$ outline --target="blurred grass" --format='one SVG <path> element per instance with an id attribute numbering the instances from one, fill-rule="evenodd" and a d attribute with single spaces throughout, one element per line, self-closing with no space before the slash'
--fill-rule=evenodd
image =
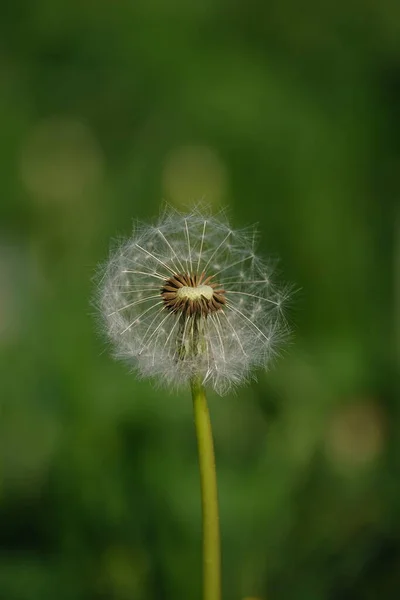
<path id="1" fill-rule="evenodd" d="M 236 227 L 259 222 L 261 251 L 279 257 L 283 276 L 300 287 L 289 315 L 295 326 L 294 341 L 273 371 L 232 398 L 211 398 L 219 476 L 223 539 L 225 598 L 252 596 L 277 600 L 396 598 L 400 557 L 399 414 L 399 195 L 400 7 L 393 1 L 314 3 L 209 0 L 198 4 L 146 0 L 90 3 L 22 0 L 0 7 L 0 384 L 0 598 L 7 600 L 199 599 L 200 595 L 200 509 L 196 451 L 189 395 L 171 396 L 137 380 L 111 359 L 97 334 L 90 304 L 93 270 L 106 258 L 111 237 L 129 234 L 133 219 L 155 217 L 163 199 L 181 207 L 203 197 L 217 208 L 227 205 Z"/>

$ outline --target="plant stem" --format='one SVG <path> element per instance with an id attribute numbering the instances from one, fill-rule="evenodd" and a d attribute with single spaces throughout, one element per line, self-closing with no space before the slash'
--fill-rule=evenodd
<path id="1" fill-rule="evenodd" d="M 204 387 L 199 379 L 194 378 L 191 383 L 195 425 L 197 438 L 200 474 L 203 536 L 203 600 L 221 600 L 221 560 L 220 541 L 217 484 L 214 449 L 210 417 Z"/>

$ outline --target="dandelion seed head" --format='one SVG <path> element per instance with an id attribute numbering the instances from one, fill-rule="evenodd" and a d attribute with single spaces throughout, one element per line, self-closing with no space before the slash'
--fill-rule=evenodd
<path id="1" fill-rule="evenodd" d="M 282 313 L 290 292 L 278 289 L 271 281 L 273 269 L 254 253 L 254 230 L 233 231 L 224 216 L 213 216 L 194 209 L 189 215 L 168 209 L 155 225 L 144 225 L 136 227 L 131 238 L 121 243 L 112 253 L 107 263 L 100 271 L 97 301 L 105 331 L 112 344 L 116 356 L 125 360 L 143 377 L 152 377 L 168 385 L 180 386 L 199 376 L 220 395 L 249 379 L 256 367 L 268 367 L 287 333 L 287 326 Z"/>

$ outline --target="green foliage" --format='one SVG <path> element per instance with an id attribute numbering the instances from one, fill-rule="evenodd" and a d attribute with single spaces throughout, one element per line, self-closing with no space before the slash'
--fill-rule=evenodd
<path id="1" fill-rule="evenodd" d="M 233 397 L 210 397 L 219 475 L 225 598 L 257 597 L 278 600 L 317 600 L 393 598 L 397 594 L 396 567 L 400 558 L 399 411 L 398 379 L 400 233 L 398 167 L 400 52 L 400 7 L 394 2 L 278 2 L 210 0 L 198 3 L 137 0 L 62 3 L 58 0 L 19 0 L 0 7 L 0 172 L 2 185 L 0 211 L 0 598 L 7 600 L 159 600 L 200 598 L 200 506 L 196 448 L 190 392 L 177 397 L 154 389 L 111 360 L 96 329 L 91 302 L 94 267 L 107 256 L 110 237 L 129 234 L 133 219 L 153 218 L 164 199 L 178 206 L 203 198 L 216 207 L 228 206 L 235 227 L 258 222 L 262 235 L 262 252 L 280 256 L 284 278 L 299 285 L 290 316 L 295 326 L 293 342 L 271 372 Z"/>

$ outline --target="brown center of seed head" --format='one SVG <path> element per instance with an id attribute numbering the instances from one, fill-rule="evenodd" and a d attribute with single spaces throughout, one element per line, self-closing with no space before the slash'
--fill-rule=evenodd
<path id="1" fill-rule="evenodd" d="M 191 274 L 177 274 L 166 280 L 161 290 L 161 294 L 165 307 L 172 312 L 176 313 L 180 312 L 189 316 L 196 315 L 206 317 L 210 314 L 222 309 L 226 302 L 225 291 L 219 287 L 217 283 L 212 282 L 212 276 L 206 277 L 204 272 L 199 275 L 197 273 Z"/>

